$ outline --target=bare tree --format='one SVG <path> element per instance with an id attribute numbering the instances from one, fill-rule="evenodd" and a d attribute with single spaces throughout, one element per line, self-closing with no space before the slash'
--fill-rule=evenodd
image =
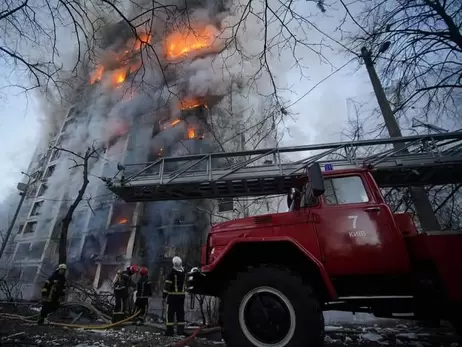
<path id="1" fill-rule="evenodd" d="M 2 31 L 2 37 L 0 41 L 0 58 L 5 66 L 11 66 L 12 70 L 28 73 L 31 78 L 30 83 L 26 84 L 12 83 L 17 87 L 27 90 L 42 86 L 47 87 L 51 84 L 59 93 L 60 87 L 60 81 L 57 74 L 64 68 L 71 68 L 75 72 L 79 66 L 81 59 L 94 44 L 94 34 L 104 22 L 104 17 L 98 14 L 102 7 L 94 6 L 87 1 L 61 0 L 40 0 L 36 1 L 20 0 L 4 0 L 0 6 L 0 27 Z M 65 67 L 60 54 L 69 49 L 66 44 L 76 47 L 76 58 L 73 66 Z"/>
<path id="2" fill-rule="evenodd" d="M 53 147 L 57 150 L 70 154 L 74 158 L 69 158 L 75 163 L 70 169 L 78 168 L 82 168 L 82 183 L 76 197 L 70 206 L 61 222 L 61 227 L 59 243 L 59 263 L 66 263 L 67 259 L 67 242 L 69 227 L 72 221 L 72 218 L 75 211 L 79 204 L 82 200 L 89 183 L 89 170 L 90 160 L 98 158 L 98 150 L 93 146 L 87 148 L 84 154 L 79 154 L 70 150 L 59 147 Z"/>
<path id="3" fill-rule="evenodd" d="M 460 230 L 462 227 L 461 208 L 462 210 L 462 193 L 460 184 L 449 184 L 447 185 L 431 186 L 425 187 L 428 197 L 442 230 Z M 354 108 L 349 118 L 348 123 L 341 135 L 350 141 L 356 141 L 380 137 L 383 130 L 383 125 L 378 121 L 374 112 L 372 115 L 365 105 L 359 102 L 351 102 Z M 399 188 L 387 188 L 381 189 L 382 194 L 389 205 L 393 213 L 406 212 L 411 213 L 415 216 L 414 220 L 417 226 L 420 227 L 419 220 L 416 216 L 416 210 L 408 188 Z M 363 147 L 351 153 L 353 156 L 362 157 L 367 157 L 377 153 L 378 150 L 390 149 L 382 145 L 382 148 L 375 147 L 373 148 Z"/>
<path id="4" fill-rule="evenodd" d="M 389 86 L 388 95 L 396 116 L 411 117 L 418 117 L 427 121 L 451 123 L 459 122 L 462 103 L 462 34 L 460 29 L 462 25 L 462 15 L 459 1 L 433 0 L 390 0 L 360 1 L 350 5 L 340 0 L 349 18 L 358 29 L 347 34 L 350 40 L 349 48 L 358 54 L 363 46 L 370 50 L 382 75 L 383 82 Z M 358 9 L 358 2 L 362 8 L 354 13 L 353 8 Z"/>

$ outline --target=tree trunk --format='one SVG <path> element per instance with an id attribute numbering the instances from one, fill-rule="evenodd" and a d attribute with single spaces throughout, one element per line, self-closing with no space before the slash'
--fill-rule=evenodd
<path id="1" fill-rule="evenodd" d="M 59 244 L 59 264 L 65 264 L 67 261 L 67 239 L 69 226 L 72 220 L 72 215 L 71 218 L 67 218 L 67 214 L 66 216 L 62 221 L 61 231 L 60 235 Z"/>
<path id="2" fill-rule="evenodd" d="M 87 187 L 89 183 L 88 176 L 88 162 L 91 156 L 89 148 L 85 154 L 83 165 L 83 180 L 82 185 L 79 191 L 77 196 L 68 210 L 65 216 L 62 221 L 61 231 L 60 235 L 59 246 L 59 264 L 66 263 L 67 261 L 67 244 L 68 232 L 70 224 L 72 220 L 73 214 L 81 200 L 82 200 Z"/>

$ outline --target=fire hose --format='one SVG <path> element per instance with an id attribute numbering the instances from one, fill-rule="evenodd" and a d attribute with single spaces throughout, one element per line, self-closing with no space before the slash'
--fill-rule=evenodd
<path id="1" fill-rule="evenodd" d="M 133 315 L 115 323 L 99 325 L 88 325 L 70 324 L 54 322 L 50 322 L 47 324 L 51 325 L 71 328 L 86 329 L 99 330 L 103 330 L 111 328 L 120 325 L 129 321 L 136 317 L 141 311 L 136 311 Z M 4 316 L 10 318 L 15 318 L 20 319 L 24 321 L 31 322 L 36 322 L 30 319 L 38 315 L 27 317 L 15 314 L 2 313 L 0 316 Z"/>

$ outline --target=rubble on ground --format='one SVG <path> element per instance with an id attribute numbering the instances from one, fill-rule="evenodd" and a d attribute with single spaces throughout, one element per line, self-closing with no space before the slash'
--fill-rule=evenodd
<path id="1" fill-rule="evenodd" d="M 163 331 L 146 325 L 131 325 L 105 330 L 91 329 L 87 330 L 49 325 L 38 326 L 33 320 L 27 321 L 8 317 L 6 311 L 11 313 L 12 309 L 0 309 L 0 346 L 56 346 L 79 347 L 120 347 L 125 346 L 148 347 L 161 347 L 174 346 L 182 339 L 178 337 L 163 337 Z M 326 337 L 325 341 L 327 347 L 347 346 L 362 346 L 366 347 L 379 346 L 402 346 L 425 347 L 429 346 L 452 347 L 462 347 L 462 343 L 449 325 L 444 322 L 440 328 L 424 328 L 411 321 L 404 321 L 380 319 L 346 319 L 338 321 L 326 319 Z M 218 346 L 225 346 L 218 333 L 203 336 L 187 342 L 186 346 L 193 347 Z M 19 309 L 20 314 L 30 316 L 37 313 L 36 307 L 24 308 Z M 50 317 L 52 321 L 58 318 Z"/>

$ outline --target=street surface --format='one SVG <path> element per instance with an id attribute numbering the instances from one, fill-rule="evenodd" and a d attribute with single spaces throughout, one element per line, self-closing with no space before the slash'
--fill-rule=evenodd
<path id="1" fill-rule="evenodd" d="M 462 345 L 448 324 L 444 324 L 440 329 L 431 329 L 418 327 L 414 322 L 397 320 L 374 319 L 371 315 L 361 314 L 353 315 L 346 313 L 327 313 L 326 318 L 326 347 L 341 346 L 362 346 L 366 347 L 379 346 L 393 346 L 398 345 L 419 347 L 432 346 L 457 347 Z M 120 347 L 124 346 L 155 347 L 172 346 L 180 338 L 167 338 L 149 328 L 141 326 L 131 326 L 110 330 L 85 330 L 64 328 L 49 326 L 38 326 L 32 323 L 0 317 L 0 337 L 18 334 L 17 341 L 13 346 L 63 346 L 86 347 Z M 226 346 L 217 335 L 209 337 L 211 339 L 197 338 L 187 345 L 191 347 Z"/>

